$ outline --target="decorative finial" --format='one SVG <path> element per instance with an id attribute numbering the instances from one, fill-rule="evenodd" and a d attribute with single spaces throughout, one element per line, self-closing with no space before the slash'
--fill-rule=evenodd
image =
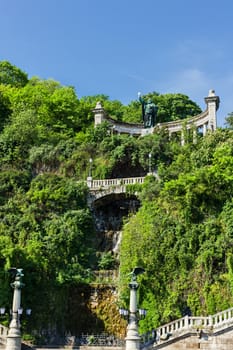
<path id="1" fill-rule="evenodd" d="M 215 96 L 215 91 L 216 90 L 213 89 L 209 90 L 209 95 L 208 96 L 210 97 Z"/>
<path id="2" fill-rule="evenodd" d="M 102 105 L 100 101 L 99 100 L 96 104 L 96 108 L 95 106 L 96 109 L 101 109 L 102 107 Z"/>

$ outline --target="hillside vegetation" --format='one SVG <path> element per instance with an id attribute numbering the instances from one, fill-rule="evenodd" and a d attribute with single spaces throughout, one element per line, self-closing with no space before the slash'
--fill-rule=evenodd
<path id="1" fill-rule="evenodd" d="M 129 220 L 124 227 L 120 261 L 123 287 L 125 283 L 123 276 L 135 266 L 143 266 L 147 271 L 141 278 L 140 303 L 148 312 L 146 319 L 141 322 L 141 330 L 151 329 L 161 323 L 165 323 L 183 316 L 187 313 L 195 315 L 209 315 L 233 306 L 233 201 L 232 197 L 233 189 L 233 135 L 231 130 L 219 130 L 198 141 L 197 145 L 190 144 L 178 149 L 177 145 L 173 152 L 173 161 L 169 164 L 161 163 L 158 170 L 160 181 L 150 176 L 142 188 L 137 188 L 142 205 L 137 214 Z"/>
<path id="2" fill-rule="evenodd" d="M 105 265 L 98 247 L 92 214 L 87 206 L 86 198 L 88 191 L 85 181 L 89 171 L 89 159 L 93 159 L 92 174 L 94 178 L 108 178 L 146 175 L 148 171 L 148 154 L 152 154 L 151 167 L 159 172 L 159 180 L 149 176 L 143 186 L 129 187 L 129 193 L 136 192 L 141 202 L 141 208 L 137 213 L 127 218 L 124 225 L 120 256 L 120 283 L 121 299 L 118 304 L 127 305 L 128 292 L 127 275 L 137 265 L 144 267 L 147 272 L 140 277 L 139 304 L 148 310 L 146 319 L 139 324 L 141 332 L 180 316 L 189 308 L 194 315 L 213 313 L 232 305 L 233 273 L 232 239 L 233 231 L 232 173 L 233 153 L 232 130 L 219 130 L 199 140 L 196 144 L 188 143 L 183 147 L 176 140 L 170 141 L 165 131 L 139 138 L 112 134 L 111 129 L 106 122 L 94 129 L 93 109 L 97 101 L 101 101 L 108 114 L 117 120 L 137 123 L 141 121 L 141 106 L 137 100 L 126 106 L 103 95 L 78 98 L 74 88 L 51 80 L 43 80 L 37 77 L 29 79 L 26 73 L 3 60 L 0 64 L 0 280 L 0 305 L 10 309 L 12 298 L 8 268 L 14 266 L 24 268 L 23 306 L 33 310 L 30 321 L 23 319 L 23 331 L 31 333 L 32 329 L 76 333 L 84 330 L 99 331 L 104 329 L 104 324 L 97 323 L 93 316 L 86 321 L 88 311 L 83 307 L 89 285 L 93 280 L 93 271 Z M 147 95 L 158 105 L 158 122 L 181 119 L 200 113 L 200 108 L 186 96 L 181 94 L 170 94 L 162 95 L 154 92 Z M 1 320 L 6 323 L 10 320 L 6 317 Z"/>

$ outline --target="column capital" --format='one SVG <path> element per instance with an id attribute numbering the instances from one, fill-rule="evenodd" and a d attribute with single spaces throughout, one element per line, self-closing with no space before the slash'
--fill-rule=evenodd
<path id="1" fill-rule="evenodd" d="M 139 284 L 135 281 L 131 281 L 129 284 L 129 288 L 132 289 L 137 290 L 139 286 Z"/>

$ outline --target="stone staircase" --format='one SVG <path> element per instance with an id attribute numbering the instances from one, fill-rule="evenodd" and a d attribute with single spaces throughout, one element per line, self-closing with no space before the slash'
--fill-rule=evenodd
<path id="1" fill-rule="evenodd" d="M 186 316 L 159 327 L 151 331 L 146 334 L 142 335 L 141 349 L 155 349 L 166 348 L 166 350 L 198 349 L 207 350 L 233 350 L 233 307 L 215 314 L 205 317 L 199 316 L 201 317 Z M 5 349 L 6 340 L 8 328 L 1 325 L 0 324 L 0 349 Z M 92 348 L 105 349 L 110 347 L 104 346 L 89 346 L 80 346 L 77 348 L 90 348 L 90 350 L 95 350 Z M 119 350 L 125 348 L 117 346 Z M 69 348 L 69 345 L 63 348 Z M 34 347 L 35 350 L 40 348 Z M 64 347 L 59 347 L 60 350 Z M 70 347 L 74 349 L 76 347 Z"/>
<path id="2" fill-rule="evenodd" d="M 186 316 L 159 327 L 146 335 L 143 336 L 142 348 L 147 349 L 152 347 L 155 349 L 165 348 L 170 350 L 177 349 L 188 349 L 190 344 L 194 344 L 190 348 L 217 349 L 233 349 L 233 308 L 228 308 L 230 309 L 205 317 L 200 317 Z M 225 345 L 229 343 L 229 347 Z M 201 343 L 204 346 L 200 346 Z M 215 345 L 219 343 L 219 346 Z"/>

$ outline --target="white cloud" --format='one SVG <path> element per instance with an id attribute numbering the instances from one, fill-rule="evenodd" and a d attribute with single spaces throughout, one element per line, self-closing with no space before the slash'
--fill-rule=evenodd
<path id="1" fill-rule="evenodd" d="M 196 93 L 201 90 L 208 89 L 210 88 L 211 83 L 207 76 L 203 72 L 196 68 L 190 68 L 179 71 L 174 74 L 170 83 L 170 89 L 181 91 L 185 91 L 189 92 Z"/>
<path id="2" fill-rule="evenodd" d="M 223 48 L 221 44 L 217 46 L 215 41 L 207 40 L 198 38 L 198 40 L 187 40 L 181 43 L 178 43 L 173 51 L 174 59 L 182 65 L 186 65 L 190 66 L 191 65 L 200 67 L 205 68 L 212 62 L 218 62 L 227 59 L 227 53 L 226 48 Z"/>
<path id="3" fill-rule="evenodd" d="M 170 83 L 166 82 L 166 85 L 160 86 L 161 93 L 172 93 L 179 92 L 189 96 L 195 102 L 204 110 L 206 106 L 204 99 L 208 94 L 209 90 L 211 89 L 215 90 L 216 95 L 220 96 L 220 107 L 217 113 L 218 126 L 224 126 L 225 118 L 227 114 L 233 111 L 233 73 L 222 76 L 213 77 L 211 74 L 206 73 L 202 71 L 197 68 L 189 68 L 174 73 L 169 82 Z"/>
<path id="4" fill-rule="evenodd" d="M 189 68 L 175 72 L 170 76 L 170 80 L 165 82 L 160 85 L 160 93 L 182 93 L 190 97 L 194 101 L 199 104 L 202 109 L 206 107 L 205 106 L 204 97 L 208 96 L 209 89 L 215 89 L 213 83 L 209 77 L 203 72 L 196 68 Z"/>

